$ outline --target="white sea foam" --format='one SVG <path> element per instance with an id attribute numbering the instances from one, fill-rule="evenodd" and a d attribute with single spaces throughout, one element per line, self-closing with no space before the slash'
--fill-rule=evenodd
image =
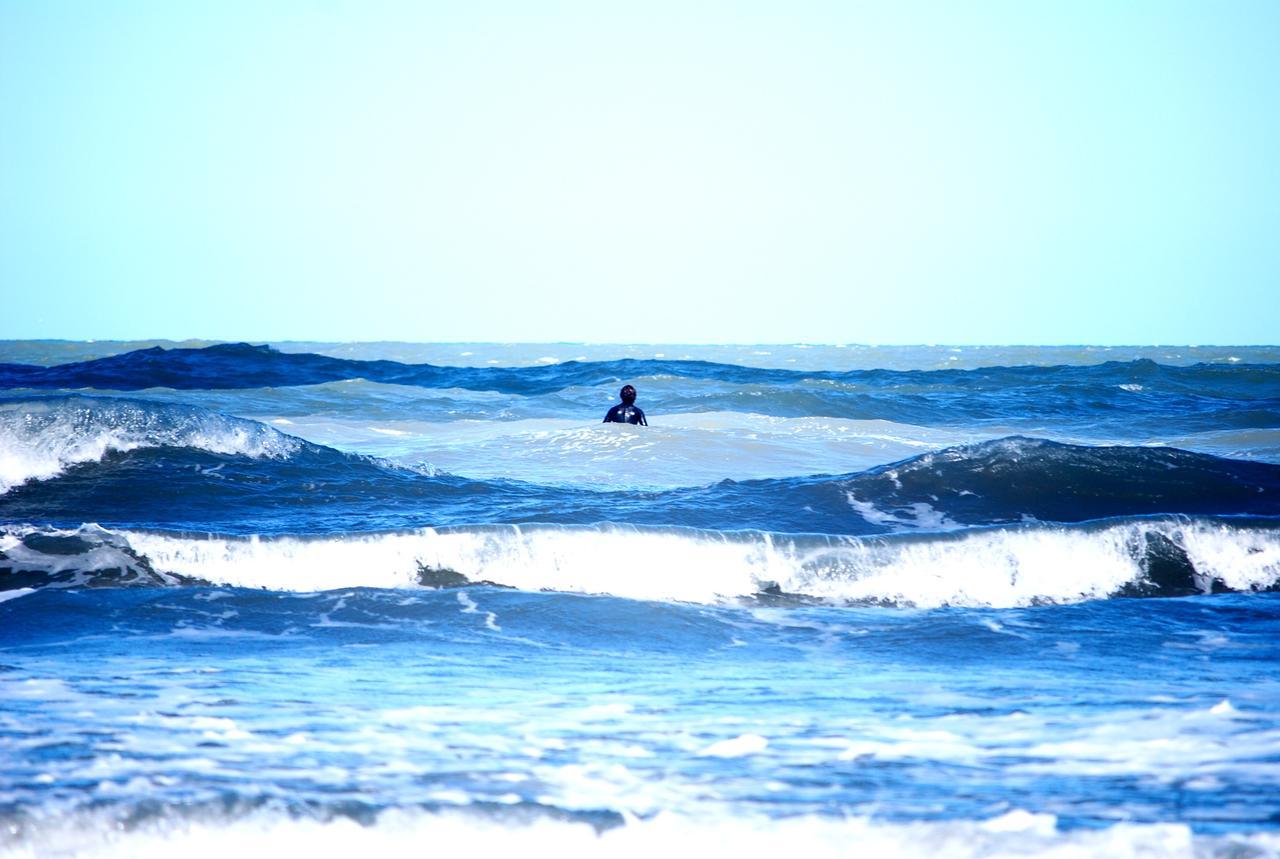
<path id="1" fill-rule="evenodd" d="M 842 725 L 833 719 L 826 727 L 832 733 L 826 741 L 839 760 L 870 762 L 925 760 L 936 763 L 983 767 L 998 766 L 1017 776 L 1092 778 L 1140 777 L 1170 786 L 1192 779 L 1218 779 L 1236 784 L 1243 782 L 1280 788 L 1280 772 L 1268 761 L 1280 737 L 1280 732 L 1265 722 L 1260 710 L 1242 713 L 1225 701 L 1194 709 L 1166 706 L 1144 706 L 1076 715 L 1065 724 L 1046 712 L 1015 712 L 1001 716 L 963 712 L 934 717 L 904 714 L 890 721 L 874 720 Z"/>
<path id="2" fill-rule="evenodd" d="M 880 420 L 854 420 L 819 417 L 780 417 L 740 412 L 672 413 L 652 417 L 648 430 L 582 420 L 546 418 L 423 421 L 403 418 L 403 412 L 371 421 L 368 416 L 336 417 L 331 415 L 291 416 L 290 432 L 318 444 L 385 458 L 412 467 L 425 462 L 441 471 L 477 479 L 511 478 L 538 483 L 662 487 L 703 485 L 725 479 L 741 480 L 825 473 L 844 474 L 907 458 L 942 447 L 979 442 L 1000 434 L 922 427 Z"/>
<path id="3" fill-rule="evenodd" d="M 1007 607 L 1102 598 L 1143 579 L 1150 540 L 1182 549 L 1194 566 L 1194 583 L 1207 592 L 1215 578 L 1236 589 L 1256 589 L 1280 582 L 1280 531 L 1239 525 L 1174 519 L 1128 521 L 1072 527 L 1039 525 L 895 538 L 856 538 L 620 526 L 489 526 L 321 537 L 195 537 L 162 533 L 81 528 L 82 553 L 43 555 L 22 541 L 34 529 L 9 527 L 0 532 L 0 544 L 12 569 L 65 571 L 136 566 L 143 557 L 156 573 L 187 576 L 224 584 L 301 592 L 357 586 L 408 587 L 418 582 L 422 570 L 455 572 L 474 582 L 487 581 L 523 589 L 617 595 L 637 599 L 712 603 L 773 589 L 837 602 L 871 600 L 929 607 L 943 605 Z M 646 559 L 642 570 L 616 565 L 618 557 Z"/>
<path id="4" fill-rule="evenodd" d="M 3 555 L 3 569 L 43 573 L 46 579 L 42 586 L 73 587 L 90 584 L 96 571 L 119 570 L 124 574 L 122 578 L 149 580 L 155 584 L 177 584 L 172 577 L 144 568 L 130 546 L 126 535 L 111 532 L 93 525 L 89 525 L 76 529 L 40 529 L 18 526 L 0 527 L 0 551 Z M 32 533 L 62 541 L 62 551 L 46 552 L 28 545 L 24 540 Z"/>
<path id="5" fill-rule="evenodd" d="M 98 461 L 111 452 L 163 446 L 188 447 L 216 453 L 264 457 L 284 457 L 298 449 L 299 441 L 254 421 L 235 418 L 196 408 L 133 400 L 73 396 L 0 403 L 0 494 L 29 480 L 52 479 L 73 464 Z"/>
<path id="6" fill-rule="evenodd" d="M 768 745 L 768 740 L 757 734 L 744 734 L 737 737 L 713 743 L 699 752 L 699 756 L 725 758 L 738 757 L 755 754 L 764 750 Z"/>
<path id="7" fill-rule="evenodd" d="M 32 834 L 0 846 L 0 858 L 13 859 L 41 856 L 126 857 L 210 857 L 271 855 L 417 857 L 426 851 L 432 855 L 599 857 L 703 856 L 714 855 L 762 856 L 799 854 L 809 857 L 873 856 L 888 859 L 975 859 L 979 857 L 1156 857 L 1209 859 L 1229 856 L 1274 857 L 1280 854 L 1280 835 L 1263 830 L 1235 835 L 1197 835 L 1183 824 L 1117 824 L 1101 829 L 1059 830 L 1055 817 L 1016 809 L 985 820 L 933 821 L 898 823 L 863 818 L 730 816 L 716 815 L 700 817 L 663 813 L 644 820 L 627 818 L 625 824 L 599 832 L 588 824 L 544 818 L 520 824 L 466 811 L 438 813 L 392 810 L 380 813 L 375 824 L 366 826 L 344 817 L 325 822 L 263 813 L 231 821 L 165 818 L 125 831 L 101 814 L 50 822 Z"/>
<path id="8" fill-rule="evenodd" d="M 852 492 L 846 492 L 846 499 L 851 507 L 866 521 L 874 525 L 894 526 L 933 531 L 954 530 L 962 526 L 928 504 L 923 502 L 916 502 L 906 506 L 889 510 L 881 510 L 871 503 L 859 500 Z M 896 474 L 893 478 L 896 483 Z"/>
<path id="9" fill-rule="evenodd" d="M 1197 570 L 1211 571 L 1229 587 L 1239 590 L 1268 586 L 1280 579 L 1280 541 L 1275 532 L 1240 529 L 1225 525 L 1207 523 L 1183 529 L 1180 533 L 1182 547 Z"/>

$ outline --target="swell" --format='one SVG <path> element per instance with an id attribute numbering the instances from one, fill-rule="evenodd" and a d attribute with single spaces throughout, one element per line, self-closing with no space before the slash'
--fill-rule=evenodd
<path id="1" fill-rule="evenodd" d="M 103 398 L 63 397 L 9 402 L 0 407 L 0 444 L 11 489 L 0 495 L 0 521 L 48 523 L 70 528 L 89 521 L 112 526 L 250 534 L 334 533 L 479 524 L 585 524 L 682 525 L 710 530 L 869 535 L 1034 521 L 1073 522 L 1133 515 L 1280 516 L 1280 465 L 1228 459 L 1169 448 L 1077 446 L 1017 437 L 951 448 L 857 473 L 733 481 L 673 489 L 600 491 L 565 485 L 542 485 L 506 479 L 477 480 L 444 473 L 423 472 L 305 442 L 257 423 L 185 406 Z"/>
<path id="2" fill-rule="evenodd" d="M 8 526 L 0 531 L 0 588 L 159 586 L 207 583 L 284 591 L 314 591 L 348 587 L 450 587 L 481 583 L 516 588 L 710 604 L 743 599 L 768 603 L 810 602 L 930 607 L 943 605 L 1007 607 L 1117 597 L 1163 597 L 1226 592 L 1275 590 L 1280 584 L 1280 523 L 1268 520 L 1224 520 L 1163 517 L 1065 525 L 1008 526 L 951 533 L 867 538 L 745 532 L 725 533 L 683 528 L 508 526 L 432 529 L 327 537 L 221 537 L 83 527 L 65 530 Z"/>
<path id="3" fill-rule="evenodd" d="M 874 469 L 841 482 L 852 505 L 873 522 L 922 525 L 939 518 L 966 525 L 1033 520 L 1072 522 L 1117 516 L 1167 513 L 1280 515 L 1280 465 L 1229 459 L 1167 447 L 1098 446 L 1069 445 L 1036 438 L 1011 437 L 973 445 L 952 447 Z"/>
<path id="4" fill-rule="evenodd" d="M 837 371 L 775 369 L 686 359 L 622 359 L 610 361 L 572 361 L 524 367 L 466 367 L 341 358 L 311 353 L 284 353 L 269 346 L 234 343 L 195 348 L 148 348 L 94 359 L 51 366 L 0 363 L 0 388 L 61 388 L 94 387 L 121 391 L 163 386 L 178 389 L 237 389 L 307 385 L 352 379 L 435 388 L 459 388 L 527 396 L 557 392 L 570 387 L 599 384 L 624 378 L 666 376 L 747 384 L 788 384 L 803 380 L 849 383 L 884 388 L 940 382 L 966 393 L 1055 382 L 1069 385 L 1087 381 L 1102 384 L 1128 384 L 1137 394 L 1150 384 L 1194 394 L 1208 387 L 1225 396 L 1240 399 L 1273 400 L 1280 385 L 1280 365 L 1257 364 L 1166 366 L 1147 359 L 1086 365 L 992 367 L 969 370 L 901 370 L 869 369 Z"/>
<path id="5" fill-rule="evenodd" d="M 1280 364 L 1164 366 L 1147 359 L 1082 366 L 993 367 L 969 370 L 881 370 L 815 371 L 773 369 L 691 360 L 574 361 L 527 367 L 454 367 L 381 360 L 357 360 L 307 353 L 283 353 L 266 346 L 221 344 L 198 349 L 158 347 L 50 367 L 0 363 L 0 388 L 137 390 L 160 387 L 203 390 L 301 386 L 355 379 L 433 389 L 461 389 L 526 398 L 548 396 L 577 388 L 611 389 L 624 380 L 643 381 L 656 396 L 645 405 L 656 411 L 755 411 L 782 417 L 804 415 L 950 425 L 1015 421 L 1021 427 L 1029 421 L 1064 423 L 1084 420 L 1122 428 L 1145 416 L 1152 420 L 1149 430 L 1174 419 L 1182 432 L 1280 426 Z M 671 384 L 672 379 L 716 385 Z"/>

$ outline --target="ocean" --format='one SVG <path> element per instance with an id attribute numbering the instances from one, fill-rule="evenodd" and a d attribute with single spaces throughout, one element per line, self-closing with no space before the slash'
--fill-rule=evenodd
<path id="1" fill-rule="evenodd" d="M 1280 347 L 623 346 L 602 344 L 223 343 L 0 341 L 0 857 L 303 855 L 769 855 L 909 857 L 1280 857 Z M 625 382 L 637 387 L 650 427 L 599 423 Z"/>

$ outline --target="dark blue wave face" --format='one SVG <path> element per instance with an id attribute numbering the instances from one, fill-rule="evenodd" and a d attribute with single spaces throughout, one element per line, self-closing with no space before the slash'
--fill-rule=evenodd
<path id="1" fill-rule="evenodd" d="M 996 524 L 1028 518 L 1049 522 L 1077 522 L 1106 517 L 1162 514 L 1280 515 L 1280 465 L 1232 460 L 1171 448 L 1077 446 L 1030 438 L 1013 437 L 971 446 L 951 448 L 879 468 L 850 478 L 844 485 L 857 500 L 869 502 L 882 511 L 910 515 L 915 505 L 925 504 L 958 524 Z"/>
<path id="2" fill-rule="evenodd" d="M 955 426 L 1006 425 L 1034 431 L 1041 427 L 1102 429 L 1129 438 L 1230 429 L 1280 427 L 1280 366 L 1268 364 L 1165 366 L 1146 360 L 1083 366 L 1033 366 L 931 371 L 792 371 L 683 360 L 625 360 L 508 368 L 455 367 L 335 358 L 314 354 L 283 353 L 262 345 L 226 344 L 199 349 L 146 349 L 94 360 L 47 367 L 16 364 L 0 364 L 0 389 L 64 389 L 93 388 L 130 391 L 158 387 L 181 389 L 239 389 L 309 385 L 353 379 L 437 389 L 457 388 L 530 397 L 547 396 L 576 387 L 615 388 L 621 381 L 663 377 L 721 384 L 678 387 L 645 406 L 650 412 L 747 411 L 782 417 L 810 416 L 886 420 L 917 425 Z"/>

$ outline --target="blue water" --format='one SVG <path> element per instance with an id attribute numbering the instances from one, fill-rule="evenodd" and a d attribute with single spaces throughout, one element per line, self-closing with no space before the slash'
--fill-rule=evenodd
<path id="1" fill-rule="evenodd" d="M 1280 348 L 1202 349 L 663 347 L 358 344 L 204 345 L 0 342 L 0 856 L 381 850 L 578 855 L 788 850 L 817 855 L 1280 855 Z M 624 381 L 637 386 L 650 428 L 598 424 Z"/>

